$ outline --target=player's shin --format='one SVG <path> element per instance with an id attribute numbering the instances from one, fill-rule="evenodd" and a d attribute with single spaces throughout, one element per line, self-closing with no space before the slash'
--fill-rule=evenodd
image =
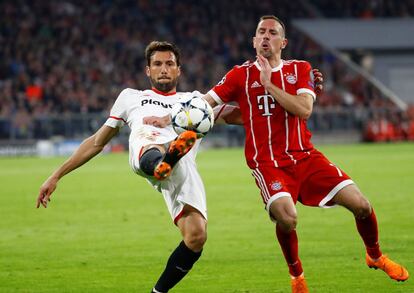
<path id="1" fill-rule="evenodd" d="M 157 291 L 162 292 L 166 292 L 173 287 L 189 272 L 193 265 L 199 258 L 201 255 L 202 251 L 198 252 L 194 252 L 185 245 L 183 240 L 174 251 L 171 255 L 168 261 L 165 269 L 154 288 Z"/>
<path id="2" fill-rule="evenodd" d="M 289 272 L 292 277 L 300 276 L 303 272 L 301 262 L 299 258 L 298 251 L 298 240 L 297 235 L 295 230 L 288 232 L 283 231 L 283 230 L 278 223 L 276 226 L 276 235 L 280 245 L 289 268 Z"/>
<path id="3" fill-rule="evenodd" d="M 379 246 L 378 237 L 378 227 L 376 217 L 373 208 L 371 213 L 367 218 L 361 219 L 356 218 L 356 223 L 357 229 L 360 235 L 364 242 L 367 252 L 370 257 L 374 259 L 378 259 L 382 254 Z"/>

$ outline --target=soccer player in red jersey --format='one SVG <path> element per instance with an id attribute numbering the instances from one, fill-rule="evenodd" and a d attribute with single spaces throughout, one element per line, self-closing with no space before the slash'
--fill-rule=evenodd
<path id="1" fill-rule="evenodd" d="M 394 262 L 382 253 L 379 246 L 377 220 L 372 206 L 347 174 L 331 162 L 320 152 L 314 148 L 310 140 L 311 134 L 305 123 L 310 116 L 315 99 L 313 74 L 309 63 L 301 60 L 281 60 L 281 53 L 288 43 L 285 37 L 285 26 L 276 16 L 263 16 L 259 21 L 253 41 L 253 45 L 256 50 L 257 58 L 255 62 L 247 62 L 230 70 L 220 82 L 204 97 L 212 106 L 223 104 L 215 112 L 228 123 L 243 124 L 246 132 L 245 153 L 247 163 L 261 192 L 262 199 L 271 218 L 276 224 L 276 234 L 288 266 L 291 278 L 292 292 L 308 292 L 301 263 L 298 254 L 298 240 L 296 232 L 297 216 L 295 205 L 298 200 L 306 206 L 325 207 L 340 205 L 351 211 L 355 217 L 357 229 L 366 247 L 366 262 L 369 267 L 383 269 L 393 280 L 404 281 L 409 277 L 408 271 L 402 266 Z M 230 102 L 237 102 L 239 107 L 224 105 Z"/>
<path id="2" fill-rule="evenodd" d="M 298 200 L 306 206 L 325 207 L 340 205 L 351 211 L 355 217 L 357 229 L 366 247 L 366 262 L 369 267 L 384 270 L 393 280 L 402 281 L 408 280 L 409 274 L 404 267 L 392 261 L 380 251 L 378 239 L 378 228 L 375 214 L 371 205 L 348 175 L 338 167 L 332 163 L 320 152 L 314 148 L 310 140 L 311 136 L 306 123 L 312 112 L 313 104 L 316 99 L 312 69 L 308 62 L 297 60 L 281 60 L 281 53 L 287 44 L 284 25 L 276 16 L 263 16 L 259 21 L 253 41 L 253 45 L 256 50 L 257 58 L 255 62 L 247 62 L 230 70 L 220 82 L 204 96 L 211 106 L 222 105 L 215 108 L 216 118 L 222 118 L 227 124 L 243 124 L 246 132 L 245 153 L 247 163 L 261 192 L 262 198 L 270 217 L 276 224 L 276 235 L 286 260 L 291 278 L 292 292 L 308 292 L 303 270 L 298 254 L 298 240 L 296 232 L 297 216 L 295 205 Z M 146 123 L 161 127 L 168 124 L 170 117 L 145 117 Z M 225 104 L 237 101 L 238 107 Z"/>

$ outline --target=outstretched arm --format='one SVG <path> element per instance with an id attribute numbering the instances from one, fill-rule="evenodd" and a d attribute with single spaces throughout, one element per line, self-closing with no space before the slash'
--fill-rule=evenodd
<path id="1" fill-rule="evenodd" d="M 56 188 L 58 181 L 65 175 L 89 161 L 92 158 L 102 151 L 103 147 L 119 132 L 119 128 L 114 128 L 104 125 L 93 135 L 83 141 L 77 150 L 56 170 L 52 174 L 41 186 L 37 200 L 36 207 L 39 208 L 41 204 L 46 208 L 52 194 Z"/>

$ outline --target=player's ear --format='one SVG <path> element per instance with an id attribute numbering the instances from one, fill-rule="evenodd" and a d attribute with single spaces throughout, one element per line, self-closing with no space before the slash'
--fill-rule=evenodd
<path id="1" fill-rule="evenodd" d="M 181 74 L 181 66 L 178 66 L 177 76 L 179 77 Z"/>
<path id="2" fill-rule="evenodd" d="M 150 77 L 150 70 L 149 66 L 146 66 L 145 72 L 146 72 L 147 77 Z"/>
<path id="3" fill-rule="evenodd" d="M 282 42 L 281 49 L 283 49 L 287 46 L 288 42 L 289 41 L 285 38 Z"/>
<path id="4" fill-rule="evenodd" d="M 256 41 L 256 37 L 254 37 L 252 38 L 253 48 L 257 49 L 256 48 L 256 43 L 255 45 Z"/>

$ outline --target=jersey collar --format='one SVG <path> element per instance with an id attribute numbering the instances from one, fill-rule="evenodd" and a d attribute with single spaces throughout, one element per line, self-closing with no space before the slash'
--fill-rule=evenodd
<path id="1" fill-rule="evenodd" d="M 283 60 L 281 60 L 279 65 L 271 69 L 273 70 L 270 71 L 275 72 L 276 72 L 282 69 L 284 61 L 283 63 Z M 254 65 L 259 69 L 257 70 L 261 71 L 261 68 L 257 60 L 254 63 Z"/>
<path id="2" fill-rule="evenodd" d="M 175 95 L 176 93 L 175 91 L 170 93 L 166 93 L 158 90 L 155 88 L 151 88 L 152 91 L 160 95 L 167 96 Z"/>

